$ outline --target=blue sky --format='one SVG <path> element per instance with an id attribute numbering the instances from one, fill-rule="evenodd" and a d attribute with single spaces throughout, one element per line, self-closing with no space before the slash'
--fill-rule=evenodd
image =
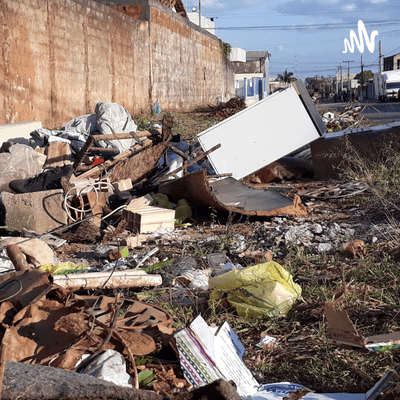
<path id="1" fill-rule="evenodd" d="M 267 51 L 271 53 L 270 66 L 270 75 L 275 76 L 279 73 L 283 73 L 286 68 L 300 78 L 319 75 L 328 76 L 334 75 L 339 65 L 343 64 L 343 72 L 347 73 L 348 63 L 343 61 L 350 61 L 350 72 L 358 73 L 361 69 L 361 55 L 363 55 L 364 69 L 370 69 L 374 72 L 378 72 L 379 42 L 382 41 L 382 55 L 387 56 L 400 53 L 400 0 L 370 0 L 366 1 L 352 0 L 263 0 L 201 0 L 202 15 L 208 18 L 213 17 L 217 28 L 216 34 L 219 38 L 235 47 L 251 50 Z M 353 52 L 344 53 L 344 39 L 350 37 L 350 30 L 354 30 L 358 37 L 358 20 L 363 20 L 369 38 L 374 29 L 378 31 L 373 53 L 365 46 L 362 54 L 356 45 Z M 188 11 L 194 6 L 198 7 L 198 0 L 184 0 Z"/>

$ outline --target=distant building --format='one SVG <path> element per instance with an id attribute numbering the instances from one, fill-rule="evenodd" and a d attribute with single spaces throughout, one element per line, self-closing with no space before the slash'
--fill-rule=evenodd
<path id="1" fill-rule="evenodd" d="M 269 69 L 269 63 L 270 53 L 266 51 L 245 51 L 239 48 L 232 48 L 231 55 L 230 59 L 234 66 L 236 75 L 241 75 L 241 78 L 260 77 L 267 77 Z M 245 52 L 245 58 L 243 57 Z"/>
<path id="2" fill-rule="evenodd" d="M 267 94 L 271 91 L 269 83 L 269 59 L 271 54 L 267 51 L 246 51 L 240 48 L 235 47 L 231 49 L 230 60 L 234 67 L 235 73 L 235 87 L 237 88 L 241 86 L 241 82 L 245 79 L 250 81 L 254 78 L 258 78 L 263 81 L 263 89 Z"/>
<path id="3" fill-rule="evenodd" d="M 215 24 L 213 20 L 214 19 L 209 19 L 203 16 L 201 16 L 201 25 L 199 25 L 199 13 L 195 12 L 188 12 L 187 15 L 188 19 L 193 23 L 199 26 L 214 35 L 216 35 L 216 31 Z"/>
<path id="4" fill-rule="evenodd" d="M 384 57 L 383 67 L 383 71 L 388 71 L 393 70 L 400 69 L 400 53 L 390 56 L 386 57 Z"/>

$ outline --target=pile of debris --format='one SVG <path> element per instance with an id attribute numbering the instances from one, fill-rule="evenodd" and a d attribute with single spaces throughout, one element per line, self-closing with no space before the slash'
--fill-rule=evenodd
<path id="1" fill-rule="evenodd" d="M 349 128 L 357 128 L 361 126 L 370 126 L 369 122 L 365 118 L 364 116 L 361 116 L 362 112 L 366 109 L 367 105 L 366 104 L 363 108 L 358 101 L 352 100 L 345 105 L 343 110 L 339 113 L 330 111 L 323 114 L 322 117 L 323 122 L 325 123 L 329 132 L 335 132 L 343 130 Z"/>
<path id="2" fill-rule="evenodd" d="M 5 142 L 0 151 L 1 183 L 1 205 L 4 233 L 1 243 L 0 310 L 1 327 L 0 390 L 4 398 L 16 398 L 18 390 L 28 398 L 73 398 L 208 399 L 271 398 L 277 391 L 283 396 L 302 389 L 302 385 L 260 385 L 242 360 L 245 349 L 227 322 L 216 328 L 208 326 L 200 315 L 180 330 L 175 329 L 173 316 L 163 308 L 143 302 L 142 294 L 155 287 L 166 289 L 165 299 L 179 307 L 206 304 L 229 304 L 242 318 L 266 318 L 287 313 L 301 297 L 301 287 L 283 266 L 271 260 L 282 255 L 266 251 L 288 243 L 301 244 L 320 253 L 329 253 L 357 232 L 354 225 L 303 220 L 308 214 L 320 213 L 312 201 L 321 191 L 290 191 L 276 187 L 258 189 L 243 184 L 249 176 L 262 177 L 264 168 L 324 135 L 325 127 L 299 81 L 241 113 L 236 112 L 245 107 L 242 100 L 233 99 L 208 111 L 219 118 L 231 117 L 198 135 L 198 143 L 189 145 L 178 135 L 172 135 L 173 117 L 167 114 L 147 131 L 138 131 L 128 112 L 115 103 L 98 103 L 94 114 L 78 117 L 57 130 L 36 129 L 31 134 L 30 146 Z M 230 253 L 239 259 L 249 257 L 262 262 L 244 267 L 232 262 L 222 253 L 209 253 L 202 269 L 192 257 L 165 256 L 162 249 L 169 248 L 171 254 L 177 242 L 188 241 L 182 228 L 196 224 L 204 209 L 257 218 L 274 217 L 247 238 L 254 244 L 248 248 L 242 235 L 231 237 Z M 57 376 L 58 383 L 52 380 L 47 393 L 39 394 L 39 387 L 30 377 L 20 385 L 14 384 L 16 371 L 30 376 L 38 373 L 40 386 L 47 387 L 45 376 Z M 98 382 L 62 372 L 63 369 L 96 376 L 120 386 Z M 93 393 L 74 391 L 73 381 L 92 389 Z M 268 133 L 259 129 L 259 116 L 268 120 Z M 337 196 L 349 192 L 330 186 L 327 190 Z M 38 364 L 37 372 L 15 363 Z M 285 113 L 288 103 L 295 118 L 287 119 Z M 281 180 L 283 176 L 274 169 L 271 179 Z M 204 242 L 218 240 L 210 233 Z M 154 354 L 152 365 L 144 356 Z M 286 167 L 300 168 L 286 160 Z M 295 223 L 287 222 L 288 215 L 296 219 Z M 49 367 L 57 367 L 57 373 L 49 372 Z M 235 132 L 247 133 L 238 139 Z M 188 238 L 200 245 L 201 239 Z M 302 198 L 307 200 L 309 208 L 302 204 Z M 303 173 L 311 173 L 307 164 Z M 328 315 L 336 317 L 331 307 Z M 143 393 L 139 388 L 153 389 Z"/>

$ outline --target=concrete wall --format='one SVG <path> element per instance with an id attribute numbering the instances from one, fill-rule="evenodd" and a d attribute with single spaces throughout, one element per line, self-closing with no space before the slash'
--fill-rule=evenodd
<path id="1" fill-rule="evenodd" d="M 148 111 L 158 97 L 163 110 L 189 110 L 201 105 L 225 101 L 234 95 L 234 76 L 231 64 L 221 52 L 217 38 L 201 30 L 186 19 L 154 0 L 136 2 L 134 15 L 129 15 L 120 7 L 111 7 L 88 0 L 1 0 L 0 5 L 0 39 L 2 50 L 0 54 L 0 124 L 24 121 L 42 121 L 43 127 L 52 128 L 62 125 L 74 117 L 93 111 L 97 102 L 110 101 L 121 104 L 133 114 L 143 110 Z"/>

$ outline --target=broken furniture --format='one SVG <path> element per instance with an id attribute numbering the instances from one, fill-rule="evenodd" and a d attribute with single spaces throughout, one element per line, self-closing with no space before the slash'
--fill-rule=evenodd
<path id="1" fill-rule="evenodd" d="M 267 165 L 296 150 L 318 138 L 325 132 L 326 128 L 314 105 L 301 82 L 297 81 L 281 92 L 277 92 L 210 128 L 198 135 L 198 139 L 205 152 L 218 144 L 222 144 L 220 148 L 207 156 L 217 174 L 232 173 L 234 178 L 239 180 Z"/>
<path id="2" fill-rule="evenodd" d="M 167 115 L 163 117 L 162 129 L 161 133 L 157 130 L 138 132 L 136 134 L 126 133 L 120 134 L 116 133 L 104 135 L 93 135 L 88 138 L 85 144 L 77 156 L 73 165 L 76 176 L 82 179 L 98 177 L 104 173 L 108 174 L 109 179 L 113 182 L 129 178 L 133 184 L 137 184 L 144 180 L 156 167 L 158 161 L 168 145 L 169 140 L 171 136 L 171 131 L 173 123 L 173 117 Z M 100 140 L 111 139 L 117 140 L 138 137 L 140 141 L 127 150 L 98 165 L 86 167 L 80 165 L 84 158 L 94 150 L 100 150 L 94 147 L 95 142 Z"/>

